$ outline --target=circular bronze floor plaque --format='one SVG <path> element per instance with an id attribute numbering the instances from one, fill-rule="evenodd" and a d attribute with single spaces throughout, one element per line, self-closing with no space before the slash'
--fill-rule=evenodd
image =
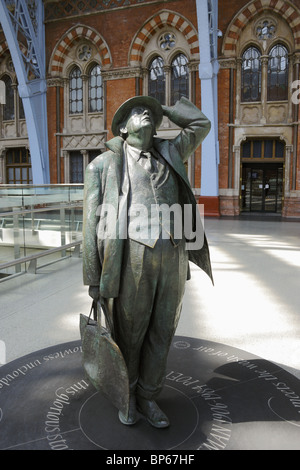
<path id="1" fill-rule="evenodd" d="M 151 427 L 141 415 L 135 426 L 124 426 L 119 422 L 117 410 L 88 382 L 81 365 L 81 345 L 79 341 L 58 345 L 23 357 L 0 368 L 0 449 L 27 450 L 107 450 L 111 451 L 126 450 L 186 451 L 201 450 L 300 450 L 300 381 L 277 365 L 241 350 L 224 345 L 199 339 L 176 336 L 170 351 L 164 390 L 157 401 L 170 418 L 171 427 L 161 430 Z"/>

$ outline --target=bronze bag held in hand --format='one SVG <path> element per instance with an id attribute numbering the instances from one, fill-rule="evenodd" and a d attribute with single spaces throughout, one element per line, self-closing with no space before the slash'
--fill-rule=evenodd
<path id="1" fill-rule="evenodd" d="M 112 338 L 110 329 L 103 326 L 97 320 L 97 304 L 94 300 L 89 317 L 80 313 L 80 331 L 82 343 L 82 363 L 85 371 L 90 381 L 98 391 L 102 392 L 116 408 L 122 412 L 124 416 L 128 416 L 129 400 L 129 383 L 127 369 L 123 356 L 118 346 Z M 106 325 L 109 324 L 107 317 L 103 308 L 104 315 L 106 319 Z M 93 311 L 93 318 L 90 317 Z"/>

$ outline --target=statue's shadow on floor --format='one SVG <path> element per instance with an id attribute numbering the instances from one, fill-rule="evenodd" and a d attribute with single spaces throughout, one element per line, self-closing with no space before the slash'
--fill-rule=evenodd
<path id="1" fill-rule="evenodd" d="M 285 450 L 300 450 L 300 381 L 277 365 L 241 350 L 224 345 L 193 338 L 175 337 L 170 351 L 164 389 L 157 401 L 172 423 L 168 429 L 154 429 L 141 414 L 135 426 L 124 426 L 119 421 L 117 411 L 103 395 L 95 390 L 86 377 L 81 364 L 81 345 L 80 341 L 54 346 L 18 359 L 0 368 L 0 449 L 83 450 L 170 450 L 174 451 L 211 449 L 216 450 Z"/>

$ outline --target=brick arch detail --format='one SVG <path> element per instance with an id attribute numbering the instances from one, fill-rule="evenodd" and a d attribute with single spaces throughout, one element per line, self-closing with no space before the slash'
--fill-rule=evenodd
<path id="1" fill-rule="evenodd" d="M 8 50 L 10 53 L 8 45 L 5 39 L 0 45 L 0 57 L 6 53 Z M 20 51 L 21 49 L 22 54 L 26 56 L 27 53 L 27 49 L 24 45 L 19 43 Z"/>
<path id="2" fill-rule="evenodd" d="M 289 0 L 252 0 L 236 14 L 226 31 L 224 38 L 222 49 L 222 53 L 228 56 L 236 53 L 237 42 L 244 28 L 253 17 L 259 13 L 266 11 L 270 11 L 276 13 L 286 20 L 292 30 L 296 46 L 300 46 L 300 12 Z"/>
<path id="3" fill-rule="evenodd" d="M 3 41 L 0 45 L 0 57 L 2 57 L 6 52 L 9 48 L 8 49 L 8 45 L 6 41 Z"/>
<path id="4" fill-rule="evenodd" d="M 146 45 L 155 34 L 158 31 L 166 26 L 169 26 L 181 32 L 185 37 L 190 49 L 190 59 L 199 60 L 199 48 L 198 35 L 196 29 L 188 20 L 178 13 L 164 10 L 155 15 L 146 22 L 136 34 L 132 42 L 129 52 L 129 65 L 133 66 L 136 65 L 141 65 Z"/>
<path id="5" fill-rule="evenodd" d="M 62 74 L 65 61 L 68 53 L 74 45 L 84 38 L 92 42 L 96 47 L 100 55 L 102 64 L 103 67 L 108 68 L 112 65 L 112 58 L 108 47 L 105 41 L 97 31 L 84 25 L 76 25 L 76 26 L 67 31 L 59 41 L 56 46 L 52 54 L 49 65 L 49 73 L 53 76 L 57 76 Z"/>

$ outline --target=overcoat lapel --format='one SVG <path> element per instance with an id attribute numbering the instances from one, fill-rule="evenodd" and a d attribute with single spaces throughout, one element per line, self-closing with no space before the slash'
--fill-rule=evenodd
<path id="1" fill-rule="evenodd" d="M 190 185 L 184 165 L 175 147 L 167 140 L 161 140 L 155 139 L 154 144 L 155 149 L 156 149 L 169 164 L 179 175 L 183 180 L 189 188 Z M 172 153 L 172 158 L 171 156 Z"/>

